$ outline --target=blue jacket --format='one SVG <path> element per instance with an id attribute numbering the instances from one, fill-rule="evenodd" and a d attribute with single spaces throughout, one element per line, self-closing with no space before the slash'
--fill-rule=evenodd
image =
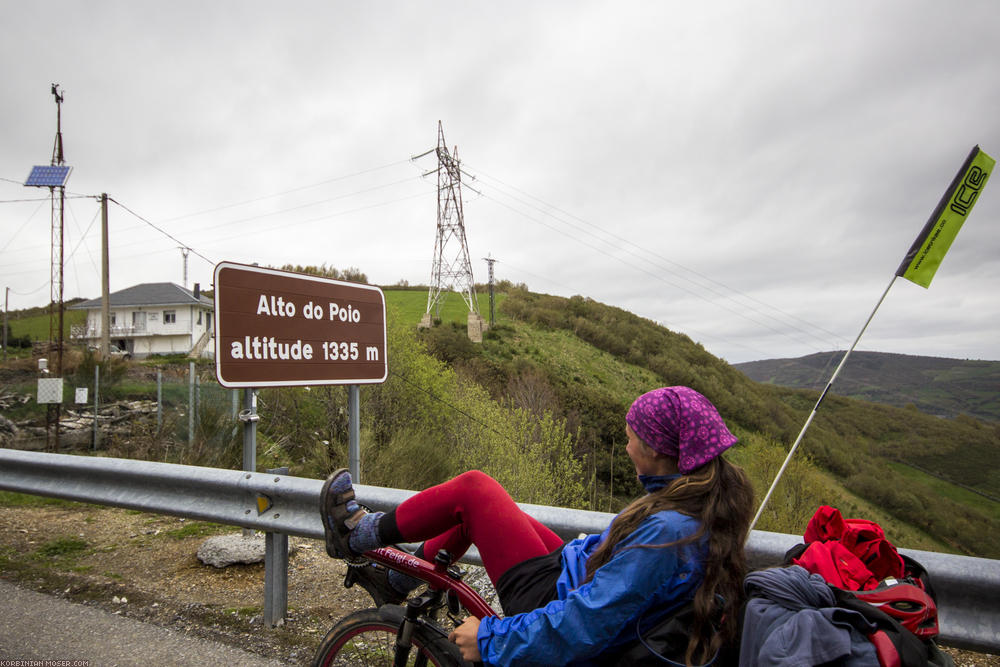
<path id="1" fill-rule="evenodd" d="M 660 608 L 691 599 L 701 582 L 706 540 L 679 548 L 624 548 L 631 545 L 671 543 L 693 534 L 699 527 L 698 520 L 674 511 L 662 511 L 645 519 L 638 528 L 618 545 L 612 558 L 598 570 L 590 582 L 582 584 L 586 576 L 586 561 L 607 534 L 585 536 L 568 543 L 562 553 L 562 572 L 557 582 L 557 598 L 542 608 L 508 617 L 490 617 L 482 619 L 478 633 L 478 643 L 483 662 L 490 665 L 535 665 L 586 664 L 604 651 L 635 639 L 636 622 L 648 609 Z"/>

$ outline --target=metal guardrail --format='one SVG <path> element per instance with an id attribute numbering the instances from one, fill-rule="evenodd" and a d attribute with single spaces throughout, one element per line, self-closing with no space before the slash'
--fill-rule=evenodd
<path id="1" fill-rule="evenodd" d="M 0 449 L 0 489 L 165 514 L 305 538 L 324 539 L 318 508 L 322 481 L 291 476 L 122 459 L 53 454 Z M 931 574 L 938 599 L 941 643 L 954 647 L 994 653 L 1000 652 L 1000 560 L 958 556 L 924 551 L 900 549 L 923 564 Z M 614 514 L 527 504 L 520 504 L 524 510 L 565 538 L 603 531 Z M 748 544 L 748 559 L 754 568 L 780 564 L 786 551 L 802 539 L 798 536 L 754 530 Z M 358 499 L 372 509 L 386 511 L 395 507 L 415 492 L 362 485 L 355 486 Z M 261 512 L 257 500 L 264 495 L 271 505 Z M 478 559 L 473 551 L 470 560 Z"/>

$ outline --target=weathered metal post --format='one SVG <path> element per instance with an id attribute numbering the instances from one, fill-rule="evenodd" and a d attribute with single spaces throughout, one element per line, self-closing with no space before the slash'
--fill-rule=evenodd
<path id="1" fill-rule="evenodd" d="M 349 388 L 349 441 L 348 466 L 352 479 L 357 483 L 361 483 L 360 468 L 360 436 L 359 385 L 353 383 Z"/>
<path id="2" fill-rule="evenodd" d="M 243 470 L 253 474 L 256 470 L 256 431 L 259 418 L 257 411 L 257 401 L 256 388 L 244 388 L 243 410 L 239 413 L 239 419 L 244 422 L 243 445 Z M 254 531 L 246 527 L 243 531 L 244 538 L 252 538 Z"/>
<path id="3" fill-rule="evenodd" d="M 288 550 L 288 536 L 282 533 L 265 532 L 265 585 L 264 622 L 271 627 L 283 624 L 287 611 Z M 286 475 L 290 472 L 288 466 L 272 469 L 267 469 L 267 473 L 277 475 Z"/>

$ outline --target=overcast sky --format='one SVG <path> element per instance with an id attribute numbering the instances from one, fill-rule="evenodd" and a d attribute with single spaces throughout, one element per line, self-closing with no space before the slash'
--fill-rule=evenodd
<path id="1" fill-rule="evenodd" d="M 1000 158 L 1000 2 L 913 1 L 623 2 L 109 2 L 5 2 L 0 45 L 5 70 L 0 119 L 0 287 L 10 287 L 10 309 L 41 305 L 49 299 L 51 211 L 47 191 L 22 186 L 32 165 L 50 162 L 57 122 L 52 82 L 63 90 L 62 125 L 66 163 L 72 166 L 65 219 L 65 298 L 100 296 L 100 192 L 110 195 L 111 290 L 146 282 L 183 282 L 181 245 L 189 247 L 188 284 L 210 285 L 215 262 L 356 266 L 375 284 L 430 282 L 436 223 L 436 157 L 411 158 L 436 146 L 438 121 L 465 169 L 464 217 L 475 280 L 487 281 L 486 256 L 496 257 L 496 276 L 547 294 L 580 295 L 627 309 L 687 335 L 730 363 L 848 348 L 890 281 L 901 260 L 974 144 Z M 928 290 L 898 279 L 858 349 L 1000 361 L 1000 185 L 988 186 Z"/>

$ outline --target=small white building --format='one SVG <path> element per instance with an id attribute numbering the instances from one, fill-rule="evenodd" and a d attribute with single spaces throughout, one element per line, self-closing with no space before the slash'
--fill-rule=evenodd
<path id="1" fill-rule="evenodd" d="M 214 301 L 200 294 L 200 286 L 195 283 L 193 291 L 172 283 L 145 283 L 110 294 L 110 339 L 112 348 L 131 357 L 140 358 L 155 354 L 185 354 L 209 357 L 214 356 L 214 346 L 210 344 L 214 330 L 213 323 Z M 72 327 L 71 335 L 74 340 L 81 341 L 92 347 L 100 344 L 102 329 L 102 299 L 98 298 L 70 306 L 70 310 L 87 310 L 87 324 Z"/>

